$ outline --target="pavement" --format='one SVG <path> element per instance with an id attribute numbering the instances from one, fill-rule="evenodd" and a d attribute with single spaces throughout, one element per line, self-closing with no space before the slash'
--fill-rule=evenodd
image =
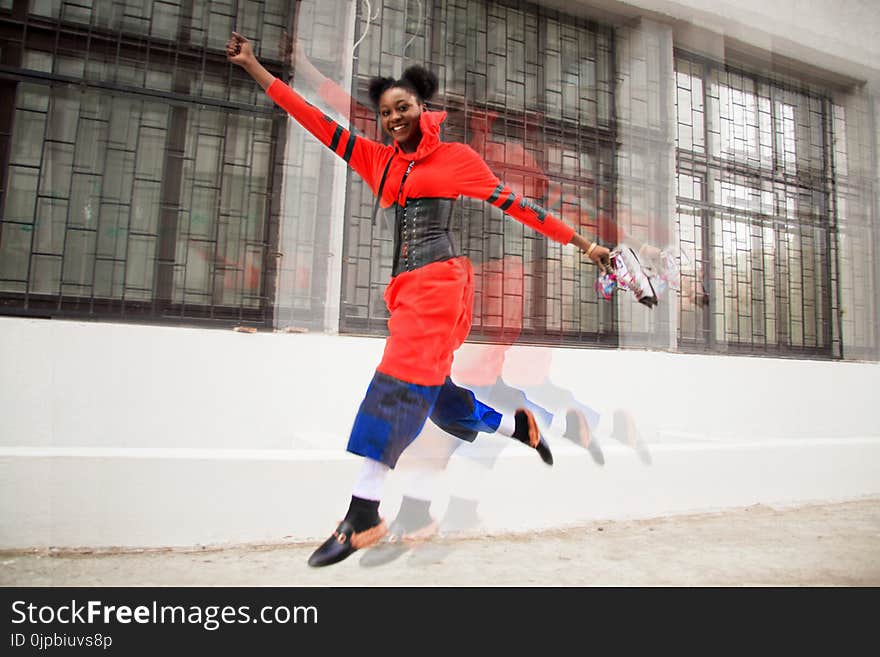
<path id="1" fill-rule="evenodd" d="M 365 550 L 339 564 L 317 570 L 305 564 L 316 543 L 288 543 L 269 545 L 241 545 L 221 548 L 107 551 L 0 551 L 0 586 L 85 586 L 272 586 L 317 587 L 449 586 L 672 587 L 816 586 L 859 587 L 880 585 L 880 497 L 834 503 L 773 507 L 760 504 L 721 512 L 635 520 L 598 522 L 552 531 L 525 534 L 440 536 L 390 555 L 395 558 L 379 566 L 366 567 L 360 562 Z"/>

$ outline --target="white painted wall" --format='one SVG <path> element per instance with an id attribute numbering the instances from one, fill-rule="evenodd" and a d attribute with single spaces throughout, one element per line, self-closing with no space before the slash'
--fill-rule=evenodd
<path id="1" fill-rule="evenodd" d="M 670 2 L 648 0 L 636 4 L 664 6 L 685 20 L 722 34 L 731 34 L 733 25 L 740 39 L 749 42 L 755 41 L 748 33 L 757 29 L 776 38 L 774 52 L 785 43 L 801 44 L 840 59 L 858 62 L 877 68 L 880 64 L 880 5 L 874 0 L 775 0 L 771 3 L 764 0 L 677 0 Z"/>
<path id="2" fill-rule="evenodd" d="M 576 6 L 607 21 L 642 16 L 676 25 L 678 38 L 686 38 L 689 28 L 708 33 L 713 38 L 699 39 L 708 50 L 724 47 L 724 38 L 730 38 L 763 50 L 770 54 L 786 57 L 862 81 L 880 82 L 880 4 L 873 0 L 775 0 L 771 2 L 764 0 L 581 0 Z M 545 4 L 555 5 L 570 11 L 571 3 L 551 0 Z"/>
<path id="3" fill-rule="evenodd" d="M 308 334 L 261 333 L 1 318 L 0 337 L 0 548 L 66 546 L 160 546 L 317 539 L 328 533 L 345 508 L 359 462 L 343 450 L 355 411 L 382 351 L 382 340 Z M 640 517 L 763 503 L 787 504 L 880 495 L 880 419 L 875 411 L 880 364 L 693 356 L 655 352 L 515 347 L 507 354 L 506 378 L 515 386 L 526 382 L 522 374 L 548 367 L 551 381 L 600 413 L 597 435 L 607 460 L 601 468 L 585 452 L 559 436 L 556 423 L 548 433 L 558 461 L 554 469 L 544 467 L 530 450 L 509 441 L 492 469 L 457 455 L 440 483 L 435 512 L 442 513 L 448 494 L 478 497 L 488 531 L 536 529 L 602 518 Z M 616 410 L 628 412 L 652 460 L 646 465 L 629 445 L 610 437 Z M 406 461 L 389 481 L 383 513 L 393 516 L 406 480 Z M 502 438 L 486 437 L 470 452 L 479 456 Z"/>
<path id="4" fill-rule="evenodd" d="M 163 546 L 322 539 L 344 511 L 359 461 L 343 452 L 354 413 L 383 348 L 380 339 L 277 333 L 245 334 L 213 330 L 0 318 L 0 548 L 102 546 Z M 656 352 L 518 347 L 510 352 L 506 376 L 513 381 L 532 363 L 548 365 L 551 380 L 600 413 L 597 435 L 607 460 L 600 468 L 579 448 L 559 437 L 556 424 L 548 432 L 558 463 L 546 469 L 528 449 L 510 442 L 492 469 L 467 458 L 453 458 L 434 511 L 441 515 L 448 494 L 477 497 L 487 531 L 536 529 L 602 518 L 639 517 L 764 503 L 789 504 L 880 495 L 880 416 L 877 412 L 878 364 L 696 356 Z M 706 44 L 723 36 L 857 80 L 876 81 L 880 60 L 878 4 L 871 1 L 650 0 L 628 1 L 598 0 L 564 7 L 599 9 L 625 18 L 640 15 L 672 24 L 674 39 Z M 652 460 L 647 465 L 629 445 L 612 437 L 614 413 L 627 412 Z M 383 513 L 393 515 L 406 479 L 403 468 L 389 482 Z M 488 451 L 478 444 L 471 456 Z"/>

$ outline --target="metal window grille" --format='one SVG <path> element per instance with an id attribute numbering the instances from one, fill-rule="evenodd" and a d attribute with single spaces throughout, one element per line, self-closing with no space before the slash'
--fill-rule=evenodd
<path id="1" fill-rule="evenodd" d="M 831 101 L 827 96 L 804 85 L 770 79 L 682 54 L 676 58 L 677 158 L 677 235 L 681 248 L 682 285 L 679 330 L 679 347 L 701 351 L 827 357 L 840 357 L 836 261 L 836 211 L 833 200 L 834 160 L 831 145 Z"/>
<path id="2" fill-rule="evenodd" d="M 373 14 L 358 13 L 358 46 L 353 80 L 354 122 L 374 137 L 375 115 L 365 99 L 368 80 L 375 75 L 399 75 L 409 64 L 420 63 L 437 72 L 441 88 L 430 106 L 448 112 L 443 139 L 471 144 L 505 184 L 589 234 L 597 234 L 596 214 L 613 215 L 615 174 L 614 41 L 612 29 L 523 2 L 492 2 L 386 0 L 372 4 Z M 598 301 L 594 290 L 595 268 L 572 249 L 559 246 L 482 201 L 463 199 L 457 205 L 457 236 L 463 251 L 476 266 L 476 294 L 471 339 L 552 343 L 615 343 L 614 307 Z M 355 176 L 349 178 L 340 330 L 356 333 L 384 334 L 387 314 L 381 294 L 391 274 L 392 227 L 370 221 L 374 199 L 369 189 Z"/>
<path id="3" fill-rule="evenodd" d="M 0 10 L 3 59 L 0 70 L 0 153 L 3 175 L 0 202 L 0 307 L 3 313 L 59 317 L 111 318 L 153 322 L 271 323 L 274 279 L 273 246 L 277 235 L 279 147 L 284 144 L 283 119 L 250 78 L 226 62 L 223 48 L 233 26 L 251 36 L 265 64 L 279 75 L 277 45 L 292 8 L 282 0 L 256 0 L 242 4 L 186 0 L 77 0 L 16 0 Z"/>

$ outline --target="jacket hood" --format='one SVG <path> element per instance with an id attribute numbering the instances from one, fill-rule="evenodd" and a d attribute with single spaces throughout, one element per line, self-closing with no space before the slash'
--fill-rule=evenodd
<path id="1" fill-rule="evenodd" d="M 406 160 L 419 160 L 425 158 L 438 148 L 441 143 L 440 136 L 440 127 L 447 117 L 446 111 L 426 111 L 421 112 L 419 123 L 422 134 L 422 138 L 416 151 L 412 153 L 405 153 L 395 143 L 395 149 L 399 156 Z"/>

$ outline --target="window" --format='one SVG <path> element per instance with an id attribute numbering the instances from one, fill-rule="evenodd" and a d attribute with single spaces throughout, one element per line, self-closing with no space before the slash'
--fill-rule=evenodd
<path id="1" fill-rule="evenodd" d="M 263 61 L 273 70 L 280 70 L 276 45 L 291 8 L 284 0 L 256 0 L 246 3 L 104 0 L 81 2 L 35 0 L 0 11 L 6 34 L 14 35 L 4 49 L 7 65 L 0 111 L 0 132 L 12 133 L 0 146 L 5 167 L 0 200 L 0 298 L 5 313 L 65 317 L 130 318 L 145 321 L 270 322 L 273 302 L 272 255 L 277 232 L 278 194 L 274 191 L 283 119 L 250 78 L 227 63 L 223 49 L 233 25 L 246 32 L 257 44 L 270 43 Z"/>
<path id="2" fill-rule="evenodd" d="M 681 247 L 682 282 L 679 343 L 682 348 L 726 352 L 800 354 L 827 357 L 840 356 L 837 341 L 834 254 L 836 247 L 835 211 L 832 199 L 831 99 L 805 86 L 770 80 L 694 58 L 680 55 L 676 61 L 677 149 L 677 232 Z"/>
<path id="3" fill-rule="evenodd" d="M 523 2 L 471 2 L 448 0 L 432 3 L 389 0 L 373 4 L 372 21 L 362 13 L 358 15 L 359 42 L 353 84 L 355 98 L 365 100 L 367 83 L 374 75 L 399 75 L 411 63 L 425 64 L 439 75 L 440 90 L 429 106 L 448 112 L 443 139 L 471 144 L 500 178 L 519 193 L 591 235 L 597 232 L 597 215 L 613 216 L 615 131 L 614 108 L 614 45 L 613 30 Z M 594 288 L 596 269 L 573 249 L 552 242 L 482 201 L 463 199 L 457 204 L 457 235 L 463 252 L 472 259 L 477 274 L 472 337 L 493 340 L 517 339 L 538 342 L 614 342 L 614 307 L 599 301 Z M 386 330 L 387 313 L 381 296 L 391 271 L 392 227 L 371 220 L 374 196 L 354 174 L 349 179 L 342 295 L 341 331 L 381 334 Z M 366 99 L 353 114 L 367 130 L 375 119 Z"/>

